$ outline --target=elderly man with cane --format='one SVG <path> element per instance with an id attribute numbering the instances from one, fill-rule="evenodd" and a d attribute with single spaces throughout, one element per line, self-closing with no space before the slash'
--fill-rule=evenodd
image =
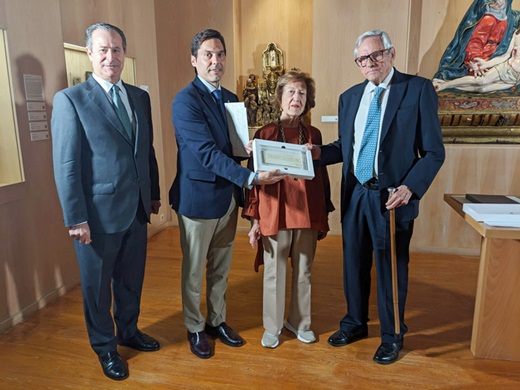
<path id="1" fill-rule="evenodd" d="M 340 329 L 329 337 L 328 342 L 334 347 L 344 346 L 368 336 L 368 315 L 372 261 L 376 263 L 378 304 L 381 343 L 373 358 L 378 364 L 389 364 L 396 361 L 403 346 L 403 337 L 407 330 L 404 319 L 408 280 L 409 247 L 420 198 L 424 195 L 444 161 L 445 154 L 437 111 L 437 96 L 430 80 L 417 76 L 401 73 L 394 68 L 395 50 L 387 33 L 378 29 L 364 33 L 357 40 L 354 51 L 355 61 L 366 80 L 343 93 L 339 101 L 339 140 L 324 146 L 309 145 L 317 165 L 325 165 L 343 162 L 341 200 L 341 213 L 344 255 L 344 290 L 349 310 L 340 323 Z M 390 223 L 390 215 L 395 213 L 395 236 L 394 225 Z M 393 300 L 392 279 L 398 296 Z M 392 257 L 394 257 L 395 271 L 392 278 Z M 387 190 L 396 187 L 390 197 Z M 395 256 L 391 255 L 391 247 L 395 247 Z"/>

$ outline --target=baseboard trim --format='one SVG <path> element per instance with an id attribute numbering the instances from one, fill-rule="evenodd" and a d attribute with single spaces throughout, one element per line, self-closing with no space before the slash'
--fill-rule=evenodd
<path id="1" fill-rule="evenodd" d="M 63 285 L 57 288 L 43 297 L 34 302 L 19 312 L 12 315 L 0 323 L 0 334 L 6 332 L 16 325 L 26 320 L 35 313 L 46 306 L 55 301 L 74 287 L 80 284 L 80 278 L 78 275 Z"/>

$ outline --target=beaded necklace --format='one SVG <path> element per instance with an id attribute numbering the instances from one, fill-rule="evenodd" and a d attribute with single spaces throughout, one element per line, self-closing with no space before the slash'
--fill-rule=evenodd
<path id="1" fill-rule="evenodd" d="M 306 144 L 307 140 L 304 133 L 301 117 L 298 119 L 299 139 L 299 144 L 301 145 Z M 278 118 L 278 128 L 279 138 L 282 142 L 286 143 L 286 140 L 282 124 L 280 118 Z"/>

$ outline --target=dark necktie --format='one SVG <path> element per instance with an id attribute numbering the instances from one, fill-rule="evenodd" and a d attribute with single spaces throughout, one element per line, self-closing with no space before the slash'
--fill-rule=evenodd
<path id="1" fill-rule="evenodd" d="M 227 120 L 226 113 L 221 90 L 217 89 L 215 89 L 212 93 L 217 103 L 221 116 L 225 123 L 227 123 Z"/>
<path id="2" fill-rule="evenodd" d="M 111 89 L 111 93 L 116 113 L 120 120 L 129 138 L 129 139 L 133 141 L 133 134 L 132 125 L 130 120 L 126 109 L 119 95 L 120 87 L 114 84 Z"/>
<path id="3" fill-rule="evenodd" d="M 385 89 L 381 87 L 376 87 L 374 90 L 374 95 L 370 104 L 365 127 L 356 166 L 355 175 L 359 182 L 363 184 L 372 179 L 374 171 L 374 166 L 375 154 L 378 138 L 381 110 L 380 94 Z"/>

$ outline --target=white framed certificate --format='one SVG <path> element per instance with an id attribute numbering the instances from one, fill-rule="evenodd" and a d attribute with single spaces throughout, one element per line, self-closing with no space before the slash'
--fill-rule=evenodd
<path id="1" fill-rule="evenodd" d="M 309 180 L 313 179 L 315 175 L 311 152 L 304 145 L 300 145 L 259 139 L 253 139 L 253 152 L 254 168 L 255 172 L 268 171 L 278 169 L 282 172 L 296 178 L 301 178 Z"/>

